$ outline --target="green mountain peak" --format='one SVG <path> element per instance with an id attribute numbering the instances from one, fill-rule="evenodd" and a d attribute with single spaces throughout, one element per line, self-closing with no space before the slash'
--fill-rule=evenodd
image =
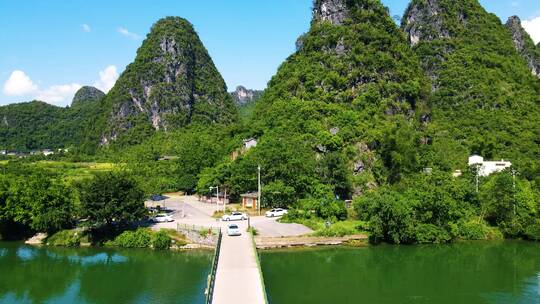
<path id="1" fill-rule="evenodd" d="M 128 66 L 106 98 L 105 103 L 109 108 L 105 131 L 101 139 L 102 145 L 124 136 L 132 143 L 136 143 L 158 130 L 170 131 L 195 123 L 230 123 L 236 119 L 236 110 L 232 99 L 227 92 L 225 83 L 193 27 L 187 20 L 177 17 L 167 17 L 156 22 L 140 48 L 133 63 Z"/>

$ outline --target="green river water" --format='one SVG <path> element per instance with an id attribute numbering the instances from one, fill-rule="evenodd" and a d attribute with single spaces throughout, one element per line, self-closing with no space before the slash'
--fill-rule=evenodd
<path id="1" fill-rule="evenodd" d="M 191 304 L 204 303 L 204 291 L 212 260 L 212 252 L 163 252 L 147 250 L 112 250 L 91 248 L 87 249 L 39 248 L 22 245 L 18 243 L 0 243 L 0 304 L 21 303 L 141 303 L 181 303 Z"/>
<path id="2" fill-rule="evenodd" d="M 356 249 L 338 248 L 268 251 L 260 252 L 261 262 L 269 302 L 273 304 L 289 304 L 307 303 L 311 304 L 386 303 L 417 303 L 452 304 L 501 303 L 540 304 L 540 243 L 512 241 L 492 243 L 468 243 L 440 246 L 376 246 Z"/>

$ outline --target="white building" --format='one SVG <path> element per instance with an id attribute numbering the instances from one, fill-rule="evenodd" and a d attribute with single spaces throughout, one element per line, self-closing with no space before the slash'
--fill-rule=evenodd
<path id="1" fill-rule="evenodd" d="M 249 150 L 249 149 L 257 146 L 257 140 L 253 138 L 250 138 L 243 141 L 243 149 L 245 150 Z"/>
<path id="2" fill-rule="evenodd" d="M 485 177 L 497 172 L 500 172 L 512 166 L 511 162 L 503 160 L 499 161 L 485 161 L 483 157 L 476 155 L 472 155 L 474 156 L 469 157 L 469 166 L 478 166 L 478 172 L 479 176 Z"/>
<path id="3" fill-rule="evenodd" d="M 54 153 L 55 152 L 50 149 L 45 149 L 41 151 L 44 156 L 48 156 L 54 154 Z"/>

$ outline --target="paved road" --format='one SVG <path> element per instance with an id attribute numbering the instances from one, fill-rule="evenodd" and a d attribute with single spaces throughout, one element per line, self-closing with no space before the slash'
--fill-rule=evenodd
<path id="1" fill-rule="evenodd" d="M 169 228 L 176 228 L 176 223 L 213 227 L 219 226 L 221 224 L 215 219 L 211 217 L 216 210 L 216 204 L 201 203 L 193 196 L 171 196 L 164 201 L 156 203 L 174 210 L 173 217 L 176 221 L 172 223 L 160 223 L 153 226 L 154 229 Z M 268 237 L 277 237 L 298 236 L 308 234 L 314 232 L 310 229 L 300 224 L 287 224 L 277 222 L 277 218 L 267 218 L 263 216 L 250 217 L 251 224 L 257 231 L 259 236 Z"/>
<path id="2" fill-rule="evenodd" d="M 256 251 L 250 235 L 246 232 L 247 228 L 247 221 L 242 222 L 233 222 L 241 228 L 242 236 L 231 237 L 226 234 L 226 228 L 227 224 L 223 223 L 223 231 L 225 231 L 222 242 L 212 303 L 219 304 L 228 304 L 232 303 L 249 304 L 265 304 L 265 298 L 262 279 L 256 260 Z"/>
<path id="3" fill-rule="evenodd" d="M 281 223 L 277 222 L 277 218 L 255 217 L 251 219 L 251 223 L 256 230 L 259 236 L 268 237 L 278 237 L 299 236 L 309 234 L 314 231 L 309 228 L 300 224 L 293 224 Z"/>

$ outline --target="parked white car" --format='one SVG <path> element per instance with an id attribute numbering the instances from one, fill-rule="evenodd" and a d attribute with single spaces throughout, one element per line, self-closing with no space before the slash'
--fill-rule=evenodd
<path id="1" fill-rule="evenodd" d="M 280 217 L 288 213 L 288 210 L 280 208 L 275 208 L 270 210 L 265 213 L 266 217 Z"/>
<path id="2" fill-rule="evenodd" d="M 152 218 L 152 221 L 158 223 L 173 222 L 174 220 L 172 216 L 167 214 L 157 214 L 156 216 Z"/>
<path id="3" fill-rule="evenodd" d="M 247 214 L 239 212 L 233 212 L 230 214 L 226 214 L 222 216 L 222 221 L 238 221 L 247 220 L 248 218 Z"/>
<path id="4" fill-rule="evenodd" d="M 241 232 L 239 227 L 235 224 L 229 224 L 227 228 L 227 234 L 230 236 L 241 236 Z"/>

